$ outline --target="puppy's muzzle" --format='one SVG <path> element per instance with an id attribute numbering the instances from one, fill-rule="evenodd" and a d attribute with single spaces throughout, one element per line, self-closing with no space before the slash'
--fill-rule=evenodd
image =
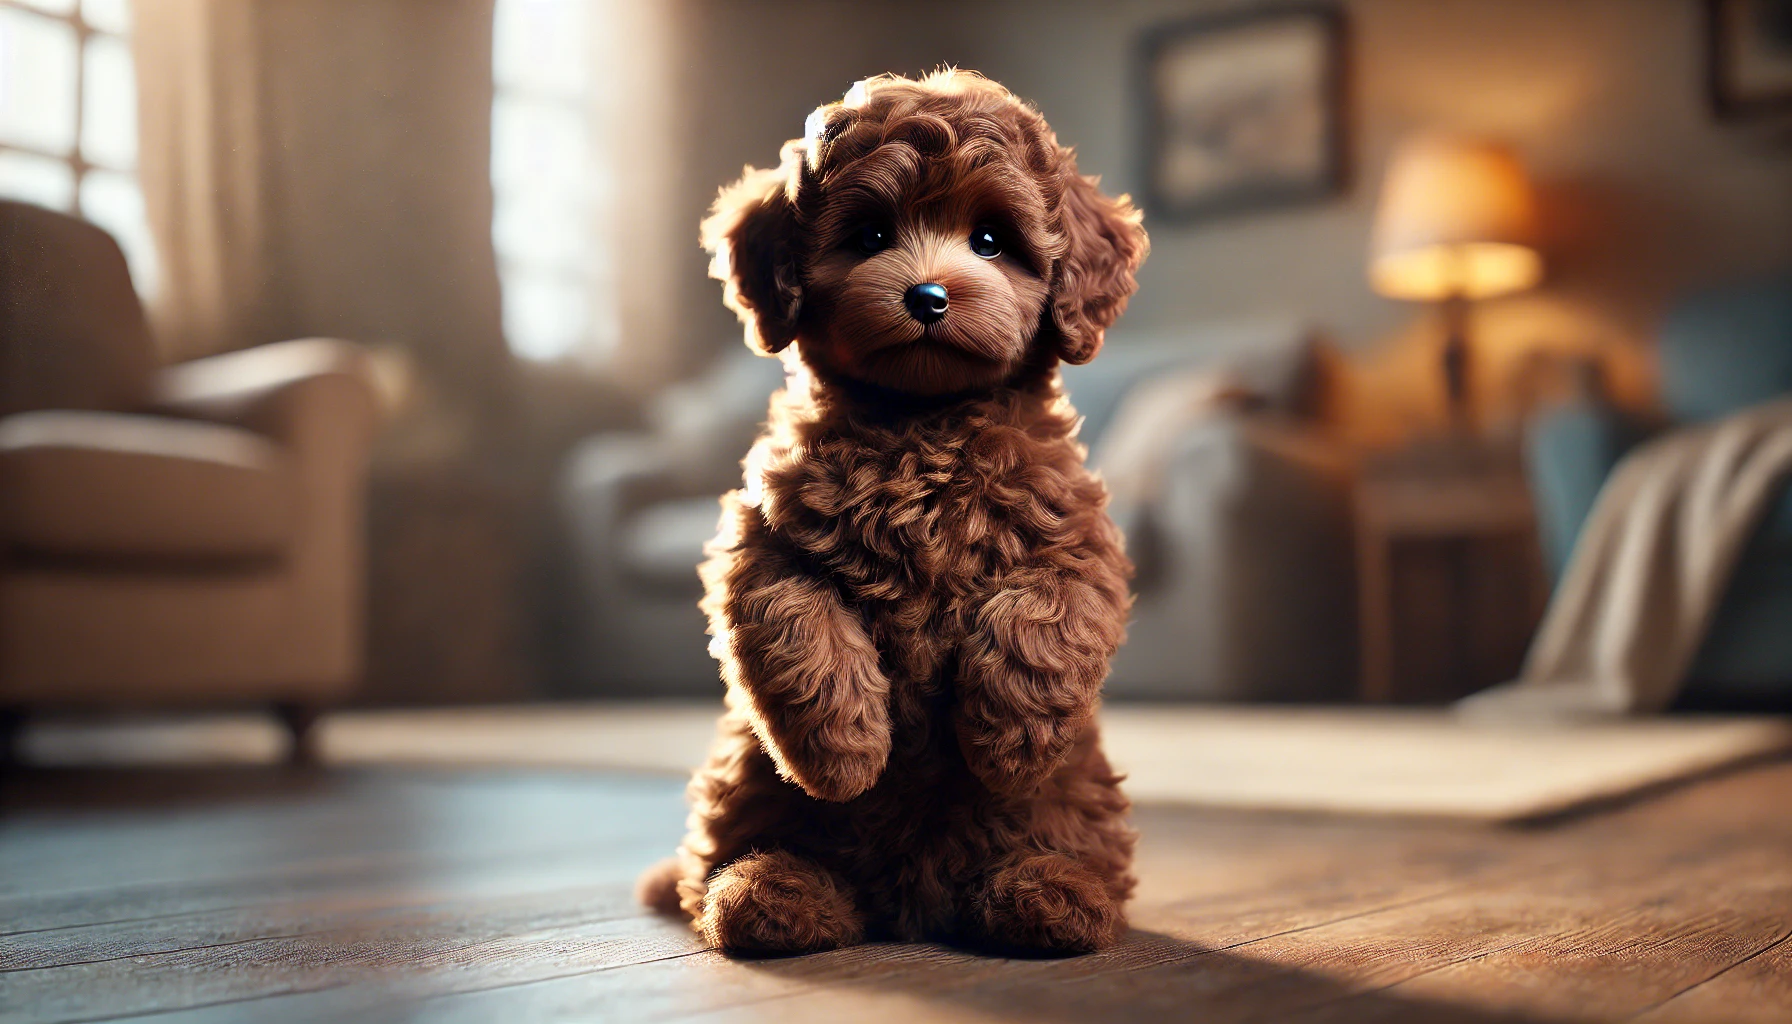
<path id="1" fill-rule="evenodd" d="M 904 301 L 907 310 L 912 317 L 923 324 L 932 324 L 944 318 L 948 309 L 948 294 L 945 287 L 937 283 L 929 283 L 915 284 L 906 291 Z"/>

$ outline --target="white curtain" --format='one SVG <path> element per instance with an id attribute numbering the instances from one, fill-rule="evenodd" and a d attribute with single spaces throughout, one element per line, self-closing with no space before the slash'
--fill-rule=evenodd
<path id="1" fill-rule="evenodd" d="M 430 390 L 477 422 L 487 419 L 507 401 L 509 360 L 503 345 L 491 231 L 490 155 L 492 0 L 439 0 L 426 5 L 400 0 L 280 0 L 136 0 L 142 189 L 163 267 L 163 283 L 152 314 L 168 356 L 182 358 L 296 336 L 325 335 L 405 350 Z"/>
<path id="2" fill-rule="evenodd" d="M 688 319 L 677 309 L 680 273 L 701 275 L 705 258 L 698 250 L 695 217 L 680 204 L 685 194 L 689 140 L 680 136 L 690 105 L 703 102 L 702 96 L 686 94 L 693 71 L 684 65 L 675 29 L 699 16 L 685 0 L 609 0 L 597 30 L 606 36 L 595 114 L 601 150 L 612 156 L 613 248 L 616 261 L 615 297 L 621 334 L 611 372 L 622 379 L 649 386 L 689 374 L 689 339 L 680 336 Z"/>
<path id="3" fill-rule="evenodd" d="M 140 178 L 161 268 L 161 281 L 151 314 L 166 357 L 180 359 L 236 348 L 265 333 L 256 322 L 269 282 L 265 241 L 255 24 L 257 5 L 229 0 L 136 0 L 135 62 L 138 70 Z"/>

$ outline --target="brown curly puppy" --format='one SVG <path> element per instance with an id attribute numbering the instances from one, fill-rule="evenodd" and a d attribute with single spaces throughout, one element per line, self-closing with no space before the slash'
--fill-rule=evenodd
<path id="1" fill-rule="evenodd" d="M 786 143 L 779 168 L 752 171 L 721 195 L 702 232 L 752 345 L 784 356 L 791 379 L 773 400 L 768 429 L 747 457 L 745 487 L 724 497 L 722 523 L 701 573 L 728 704 L 710 760 L 692 779 L 690 831 L 678 855 L 641 879 L 645 903 L 689 915 L 706 939 L 732 954 L 815 951 L 874 937 L 947 940 L 1012 951 L 1071 952 L 1101 948 L 1122 932 L 1135 836 L 1124 819 L 1129 805 L 1100 749 L 1093 716 L 1110 658 L 1124 635 L 1130 570 L 1100 482 L 1086 469 L 1056 365 L 1092 359 L 1129 297 L 1148 242 L 1129 200 L 1103 196 L 1037 112 L 983 77 L 948 70 L 919 80 L 872 78 L 810 117 L 807 137 Z"/>

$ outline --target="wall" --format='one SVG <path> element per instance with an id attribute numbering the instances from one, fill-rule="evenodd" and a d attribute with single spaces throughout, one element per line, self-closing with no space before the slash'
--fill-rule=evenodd
<path id="1" fill-rule="evenodd" d="M 1380 171 L 1391 144 L 1414 128 L 1449 128 L 1510 142 L 1532 167 L 1546 211 L 1549 277 L 1542 289 L 1480 306 L 1478 344 L 1489 386 L 1527 349 L 1538 345 L 1602 353 L 1611 359 L 1619 391 L 1636 397 L 1648 391 L 1643 343 L 1667 300 L 1686 287 L 1792 265 L 1792 148 L 1786 128 L 1717 124 L 1704 108 L 1700 3 L 1688 0 L 1359 0 L 1347 4 L 1353 89 L 1350 122 L 1353 177 L 1345 193 L 1324 202 L 1187 225 L 1149 222 L 1155 246 L 1132 309 L 1116 334 L 1177 329 L 1199 321 L 1292 311 L 1308 315 L 1359 357 L 1359 390 L 1374 390 L 1383 433 L 1434 413 L 1426 341 L 1433 337 L 1428 311 L 1377 298 L 1365 285 L 1363 258 Z M 771 5 L 709 0 L 688 11 L 690 145 L 682 203 L 689 223 L 742 162 L 768 162 L 816 103 L 837 97 L 854 78 L 885 70 L 915 72 L 945 61 L 984 71 L 1040 106 L 1089 171 L 1117 190 L 1139 190 L 1140 109 L 1133 91 L 1135 46 L 1146 28 L 1181 17 L 1251 5 L 1232 2 L 1005 0 L 840 5 L 809 0 Z M 712 285 L 696 287 L 702 258 L 692 253 L 683 276 L 691 334 L 735 333 Z"/>
<path id="2" fill-rule="evenodd" d="M 1362 358 L 1358 392 L 1393 420 L 1424 418 L 1436 395 L 1399 384 L 1430 380 L 1423 342 L 1435 337 L 1426 311 L 1383 300 L 1368 290 L 1361 269 L 1377 179 L 1388 148 L 1408 130 L 1441 126 L 1506 138 L 1531 162 L 1548 207 L 1550 280 L 1536 292 L 1482 305 L 1480 351 L 1496 365 L 1537 344 L 1612 353 L 1625 391 L 1645 391 L 1640 345 L 1671 295 L 1696 284 L 1792 263 L 1792 131 L 1716 124 L 1704 110 L 1698 0 L 1354 0 L 1348 4 L 1353 70 L 1351 132 L 1355 174 L 1346 193 L 1325 202 L 1188 225 L 1151 222 L 1155 250 L 1115 344 L 1136 333 L 1261 313 L 1305 313 Z M 1137 40 L 1149 27 L 1193 14 L 1263 4 L 1263 0 L 973 0 L 612 0 L 603 28 L 627 40 L 615 100 L 629 158 L 617 172 L 622 185 L 625 351 L 617 366 L 637 394 L 694 368 L 740 335 L 695 243 L 696 223 L 718 189 L 748 163 L 767 164 L 811 109 L 869 73 L 923 71 L 946 61 L 988 72 L 1037 104 L 1112 189 L 1138 190 L 1140 109 L 1132 88 Z M 257 310 L 276 333 L 331 333 L 406 345 L 447 391 L 501 404 L 495 385 L 506 378 L 489 241 L 489 0 L 433 5 L 422 19 L 410 3 L 306 0 L 269 6 L 259 17 L 273 210 L 295 255 L 270 271 L 280 292 Z M 555 414 L 572 434 L 604 400 L 589 389 L 520 404 Z"/>

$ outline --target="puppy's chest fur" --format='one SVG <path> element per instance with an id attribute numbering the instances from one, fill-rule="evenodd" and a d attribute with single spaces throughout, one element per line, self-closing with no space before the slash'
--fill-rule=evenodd
<path id="1" fill-rule="evenodd" d="M 774 535 L 835 583 L 843 597 L 858 608 L 893 680 L 933 690 L 975 610 L 1016 568 L 1051 560 L 1088 537 L 1106 499 L 1100 483 L 1083 465 L 1082 449 L 1073 439 L 1074 413 L 1053 395 L 1001 395 L 893 425 L 797 417 L 775 423 L 748 463 L 758 471 L 762 510 Z"/>

